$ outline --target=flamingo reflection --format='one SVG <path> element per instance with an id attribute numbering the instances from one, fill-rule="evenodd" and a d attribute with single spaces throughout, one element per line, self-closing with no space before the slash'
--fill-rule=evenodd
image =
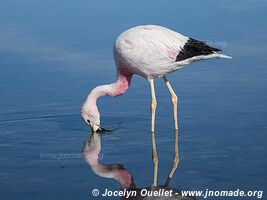
<path id="1" fill-rule="evenodd" d="M 86 141 L 83 148 L 83 152 L 85 160 L 89 165 L 94 173 L 100 176 L 100 177 L 109 178 L 116 180 L 120 185 L 122 191 L 126 194 L 132 194 L 130 195 L 125 195 L 120 198 L 125 199 L 146 200 L 150 199 L 159 200 L 170 200 L 174 199 L 185 200 L 195 200 L 195 198 L 187 196 L 182 196 L 180 191 L 174 188 L 169 187 L 169 182 L 170 182 L 177 167 L 179 161 L 178 156 L 178 131 L 176 131 L 175 136 L 175 152 L 173 164 L 164 185 L 151 186 L 144 188 L 140 188 L 136 187 L 133 176 L 121 164 L 103 164 L 99 163 L 99 157 L 101 149 L 101 134 L 97 133 L 92 133 Z M 154 194 L 163 194 L 167 194 L 167 196 L 162 195 L 160 196 L 154 196 Z M 154 165 L 154 172 L 157 171 L 157 166 Z"/>

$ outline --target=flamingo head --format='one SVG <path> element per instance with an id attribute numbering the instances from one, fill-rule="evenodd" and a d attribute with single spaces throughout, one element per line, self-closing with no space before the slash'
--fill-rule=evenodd
<path id="1" fill-rule="evenodd" d="M 86 109 L 84 106 L 81 110 L 81 115 L 86 123 L 88 124 L 91 129 L 92 127 L 92 131 L 95 132 L 100 132 L 102 130 L 100 126 L 100 115 L 98 111 L 97 107 L 94 109 Z"/>

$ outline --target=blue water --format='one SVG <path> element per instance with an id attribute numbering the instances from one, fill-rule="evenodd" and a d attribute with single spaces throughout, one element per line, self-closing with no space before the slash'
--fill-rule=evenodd
<path id="1" fill-rule="evenodd" d="M 102 178 L 94 174 L 83 158 L 58 157 L 54 158 L 42 158 L 43 153 L 59 155 L 70 154 L 80 155 L 85 140 L 91 133 L 79 114 L 80 108 L 87 94 L 94 86 L 115 81 L 115 71 L 112 52 L 113 42 L 120 32 L 130 27 L 141 24 L 156 24 L 165 26 L 194 38 L 207 41 L 210 45 L 223 49 L 225 54 L 233 56 L 233 60 L 212 60 L 196 63 L 170 75 L 169 79 L 179 98 L 179 138 L 180 164 L 171 182 L 172 187 L 182 190 L 254 190 L 267 192 L 267 160 L 266 155 L 267 109 L 267 28 L 266 15 L 267 3 L 261 0 L 187 1 L 78 1 L 50 0 L 43 1 L 27 0 L 21 1 L 9 0 L 1 0 L 0 5 L 0 144 L 0 199 L 24 200 L 33 199 L 102 199 L 98 197 L 93 197 L 91 193 L 95 187 L 103 192 L 106 188 L 117 191 L 120 187 L 116 180 Z M 149 107 L 151 99 L 149 85 L 145 79 L 134 76 L 131 87 L 125 95 L 117 98 L 103 97 L 98 102 L 101 113 L 103 126 L 115 130 L 102 136 L 101 163 L 120 163 L 132 174 L 138 187 L 146 187 L 152 184 L 153 168 L 151 157 L 150 112 Z M 172 163 L 174 138 L 172 110 L 169 94 L 163 81 L 159 79 L 155 81 L 158 104 L 156 123 L 156 138 L 159 161 L 159 183 L 164 183 Z M 258 199 L 255 197 L 236 197 L 232 199 Z M 224 196 L 209 199 L 230 199 Z M 267 199 L 264 193 L 262 199 Z"/>

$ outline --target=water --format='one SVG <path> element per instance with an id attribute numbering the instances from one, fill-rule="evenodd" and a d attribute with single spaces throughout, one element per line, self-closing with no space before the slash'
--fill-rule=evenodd
<path id="1" fill-rule="evenodd" d="M 267 161 L 266 157 L 267 83 L 266 52 L 267 32 L 266 13 L 267 3 L 261 0 L 229 1 L 189 1 L 185 2 L 141 1 L 62 1 L 5 0 L 0 2 L 0 94 L 0 199 L 102 199 L 91 195 L 91 191 L 96 188 L 103 192 L 106 188 L 117 191 L 120 187 L 116 180 L 102 178 L 93 173 L 80 154 L 90 131 L 80 117 L 79 110 L 88 92 L 96 85 L 112 82 L 115 78 L 112 50 L 113 42 L 121 31 L 139 24 L 160 24 L 197 39 L 206 40 L 209 44 L 223 49 L 225 53 L 235 58 L 231 60 L 214 60 L 199 62 L 169 76 L 170 81 L 179 98 L 179 146 L 181 162 L 169 186 L 182 190 L 256 190 L 267 191 Z M 150 111 L 149 112 L 150 97 L 149 84 L 142 77 L 134 76 L 130 90 L 123 96 L 116 98 L 103 97 L 99 102 L 103 126 L 116 130 L 103 136 L 100 162 L 104 164 L 120 163 L 133 175 L 136 185 L 140 188 L 148 187 L 152 183 L 153 165 L 151 158 Z M 169 94 L 163 81 L 159 79 L 155 82 L 158 102 L 156 121 L 156 138 L 159 160 L 159 183 L 163 185 L 172 164 L 174 137 L 172 111 Z M 229 199 L 224 196 L 215 199 Z M 233 199 L 244 199 L 244 197 L 237 197 Z M 56 156 L 48 158 L 47 154 Z"/>

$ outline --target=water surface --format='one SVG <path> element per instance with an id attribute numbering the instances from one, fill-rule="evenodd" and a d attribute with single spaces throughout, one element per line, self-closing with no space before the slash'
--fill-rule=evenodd
<path id="1" fill-rule="evenodd" d="M 93 173 L 87 163 L 79 156 L 82 150 L 83 143 L 91 132 L 80 117 L 79 110 L 88 92 L 97 85 L 114 81 L 115 73 L 112 51 L 113 42 L 120 32 L 130 27 L 141 24 L 156 24 L 165 26 L 197 39 L 205 40 L 211 45 L 223 49 L 224 53 L 233 56 L 232 60 L 214 60 L 199 62 L 169 76 L 170 81 L 179 98 L 179 146 L 181 162 L 171 183 L 174 188 L 193 190 L 258 190 L 267 191 L 266 133 L 267 129 L 267 86 L 266 49 L 267 36 L 266 11 L 267 3 L 261 0 L 229 1 L 188 1 L 184 2 L 172 1 L 167 2 L 159 1 L 76 1 L 51 0 L 43 1 L 24 0 L 24 1 L 5 0 L 0 2 L 0 91 L 0 199 L 92 199 L 91 190 L 97 188 L 101 191 L 107 188 L 111 190 L 119 190 L 119 185 L 115 180 L 102 178 Z M 146 187 L 152 183 L 153 167 L 151 156 L 150 113 L 149 109 L 150 97 L 149 84 L 142 77 L 134 76 L 130 90 L 123 96 L 116 98 L 103 97 L 99 100 L 103 126 L 116 130 L 102 137 L 101 163 L 121 163 L 134 176 L 136 184 L 140 187 Z M 158 79 L 155 83 L 158 102 L 156 121 L 156 138 L 159 160 L 159 182 L 164 183 L 172 162 L 174 135 L 171 103 L 169 94 L 163 80 Z M 43 154 L 58 155 L 53 158 L 44 158 Z M 240 196 L 234 199 L 245 199 Z M 69 154 L 77 156 L 69 158 Z"/>

